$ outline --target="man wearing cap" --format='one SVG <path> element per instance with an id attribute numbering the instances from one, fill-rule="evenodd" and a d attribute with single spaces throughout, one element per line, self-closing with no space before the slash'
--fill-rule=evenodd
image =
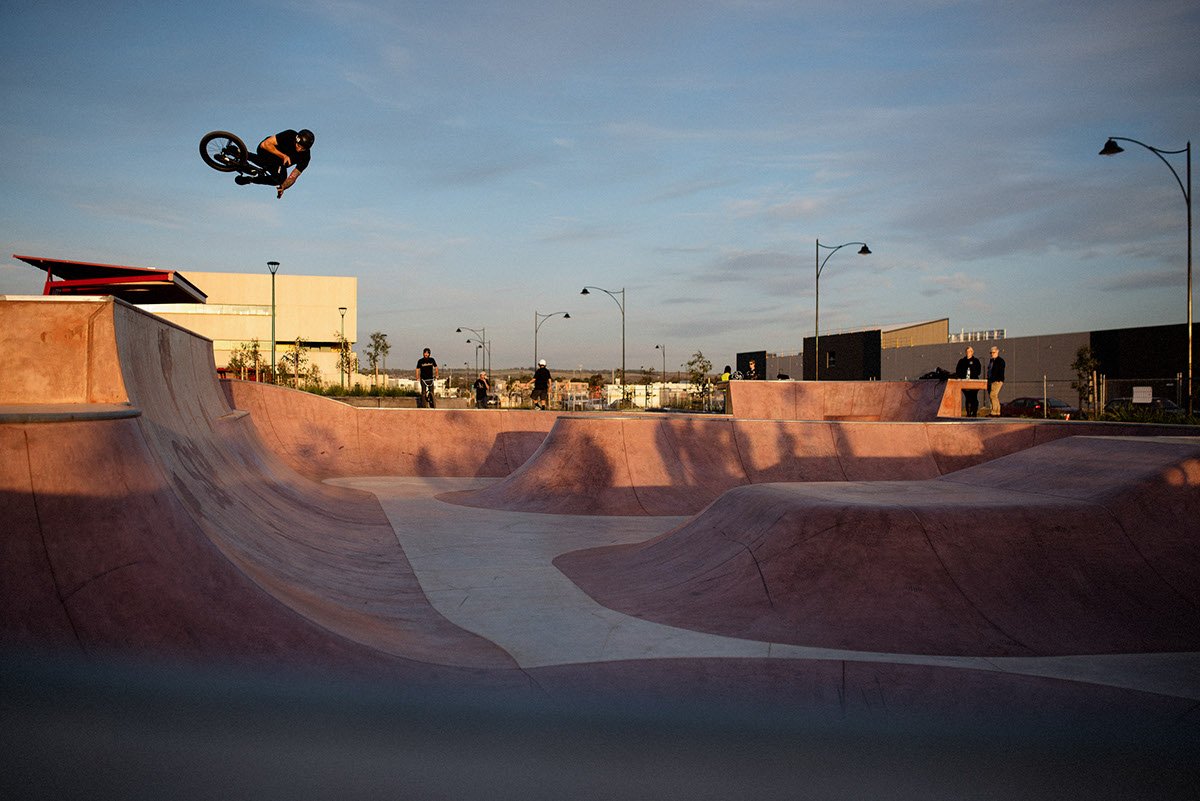
<path id="1" fill-rule="evenodd" d="M 475 396 L 476 407 L 480 409 L 487 409 L 488 400 L 491 390 L 490 383 L 488 379 L 486 371 L 481 371 L 473 385 Z"/>
<path id="2" fill-rule="evenodd" d="M 551 375 L 546 366 L 546 362 L 543 358 L 538 364 L 533 376 L 533 388 L 531 394 L 531 399 L 535 409 L 544 410 L 548 408 L 549 390 L 551 382 Z"/>

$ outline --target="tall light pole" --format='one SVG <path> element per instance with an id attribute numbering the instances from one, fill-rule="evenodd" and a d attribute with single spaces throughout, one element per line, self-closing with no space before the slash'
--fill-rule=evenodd
<path id="1" fill-rule="evenodd" d="M 271 275 L 271 371 L 272 383 L 277 383 L 276 378 L 276 299 L 275 276 L 280 264 L 278 261 L 268 261 L 267 265 Z"/>
<path id="2" fill-rule="evenodd" d="M 622 350 L 621 367 L 622 379 L 621 383 L 622 389 L 622 402 L 626 400 L 626 338 L 625 334 L 626 328 L 625 287 L 616 292 L 593 286 L 585 286 L 581 291 L 580 295 L 590 295 L 589 289 L 603 292 L 611 297 L 617 304 L 621 313 L 622 327 Z M 616 298 L 619 293 L 620 299 Z"/>
<path id="3" fill-rule="evenodd" d="M 1187 315 L 1186 319 L 1187 337 L 1187 409 L 1189 416 L 1194 412 L 1193 371 L 1192 241 L 1191 171 L 1190 140 L 1186 143 L 1185 148 L 1178 150 L 1163 150 L 1134 139 L 1122 137 L 1109 137 L 1099 154 L 1106 156 L 1115 155 L 1125 151 L 1116 142 L 1123 141 L 1139 145 L 1155 154 L 1171 171 L 1182 191 L 1186 208 L 1187 236 L 1186 288 L 1187 296 Z M 1186 185 L 1173 165 L 1164 156 L 1185 154 L 1186 178 Z"/>
<path id="4" fill-rule="evenodd" d="M 819 280 L 824 267 L 831 256 L 843 247 L 854 245 L 861 245 L 858 255 L 868 255 L 872 252 L 864 242 L 850 242 L 835 246 L 822 245 L 817 238 L 816 243 L 816 269 L 815 292 L 816 305 L 814 323 L 815 328 L 814 345 L 814 380 L 819 382 Z M 821 249 L 826 249 L 830 251 L 822 261 L 821 257 Z"/>
<path id="5" fill-rule="evenodd" d="M 662 392 L 660 395 L 660 409 L 663 405 L 663 395 L 665 395 L 667 380 L 665 366 L 666 360 L 665 345 L 659 344 L 654 346 L 661 351 L 663 368 L 661 380 L 662 384 Z"/>
<path id="6" fill-rule="evenodd" d="M 465 341 L 469 344 L 475 342 L 477 352 L 482 349 L 483 355 L 483 368 L 489 372 L 491 372 L 490 363 L 491 359 L 490 342 L 486 340 L 480 341 L 469 339 Z"/>
<path id="7" fill-rule="evenodd" d="M 346 354 L 346 350 L 345 327 L 344 323 L 347 307 L 339 307 L 339 311 L 341 315 L 341 335 L 340 348 L 339 371 L 341 378 L 341 384 L 344 390 L 346 384 L 346 377 L 348 362 Z"/>
<path id="8" fill-rule="evenodd" d="M 535 310 L 534 356 L 534 370 L 536 370 L 538 365 L 538 331 L 541 325 L 547 320 L 552 317 L 561 315 L 565 319 L 570 319 L 570 314 L 567 312 L 557 312 L 546 314 L 541 314 Z"/>
<path id="9" fill-rule="evenodd" d="M 488 371 L 489 375 L 491 374 L 490 353 L 490 342 L 487 340 L 485 327 L 478 330 L 464 326 L 460 326 L 456 328 L 456 333 L 461 333 L 465 331 L 473 333 L 483 347 L 485 360 L 484 365 L 484 370 Z M 470 338 L 466 342 L 471 343 Z"/>

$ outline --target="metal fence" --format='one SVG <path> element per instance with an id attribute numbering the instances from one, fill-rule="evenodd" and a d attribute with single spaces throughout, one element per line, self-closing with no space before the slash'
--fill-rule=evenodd
<path id="1" fill-rule="evenodd" d="M 1184 406 L 1183 383 L 1177 379 L 1159 378 L 1110 379 L 1103 375 L 1098 375 L 1096 379 L 1095 396 L 1086 390 L 1082 396 L 1072 385 L 1076 378 L 1055 378 L 1045 377 L 1039 381 L 1020 381 L 1006 382 L 1004 386 L 1004 403 L 1019 397 L 1056 398 L 1072 406 L 1077 406 L 1087 413 L 1102 410 L 1107 402 L 1119 398 L 1133 398 L 1135 388 L 1150 387 L 1153 398 L 1165 398 Z M 987 406 L 986 393 L 981 392 L 981 404 Z"/>

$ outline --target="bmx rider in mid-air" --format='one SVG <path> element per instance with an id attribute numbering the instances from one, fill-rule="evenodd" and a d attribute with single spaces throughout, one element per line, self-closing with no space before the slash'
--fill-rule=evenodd
<path id="1" fill-rule="evenodd" d="M 256 178 L 240 175 L 235 178 L 236 183 L 243 185 L 250 183 L 260 183 L 277 187 L 277 197 L 281 198 L 284 192 L 293 185 L 309 164 L 311 147 L 315 139 L 314 133 L 306 128 L 298 131 L 289 129 L 266 138 L 259 144 L 253 160 L 267 172 L 264 176 Z M 289 174 L 288 167 L 293 168 Z"/>

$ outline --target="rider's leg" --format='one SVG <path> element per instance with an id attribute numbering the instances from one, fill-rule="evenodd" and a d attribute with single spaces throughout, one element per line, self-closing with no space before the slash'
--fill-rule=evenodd
<path id="1" fill-rule="evenodd" d="M 287 170 L 281 159 L 260 147 L 256 153 L 249 155 L 247 160 L 258 166 L 264 171 L 263 175 L 250 179 L 254 183 L 275 186 L 281 185 L 287 176 Z"/>

